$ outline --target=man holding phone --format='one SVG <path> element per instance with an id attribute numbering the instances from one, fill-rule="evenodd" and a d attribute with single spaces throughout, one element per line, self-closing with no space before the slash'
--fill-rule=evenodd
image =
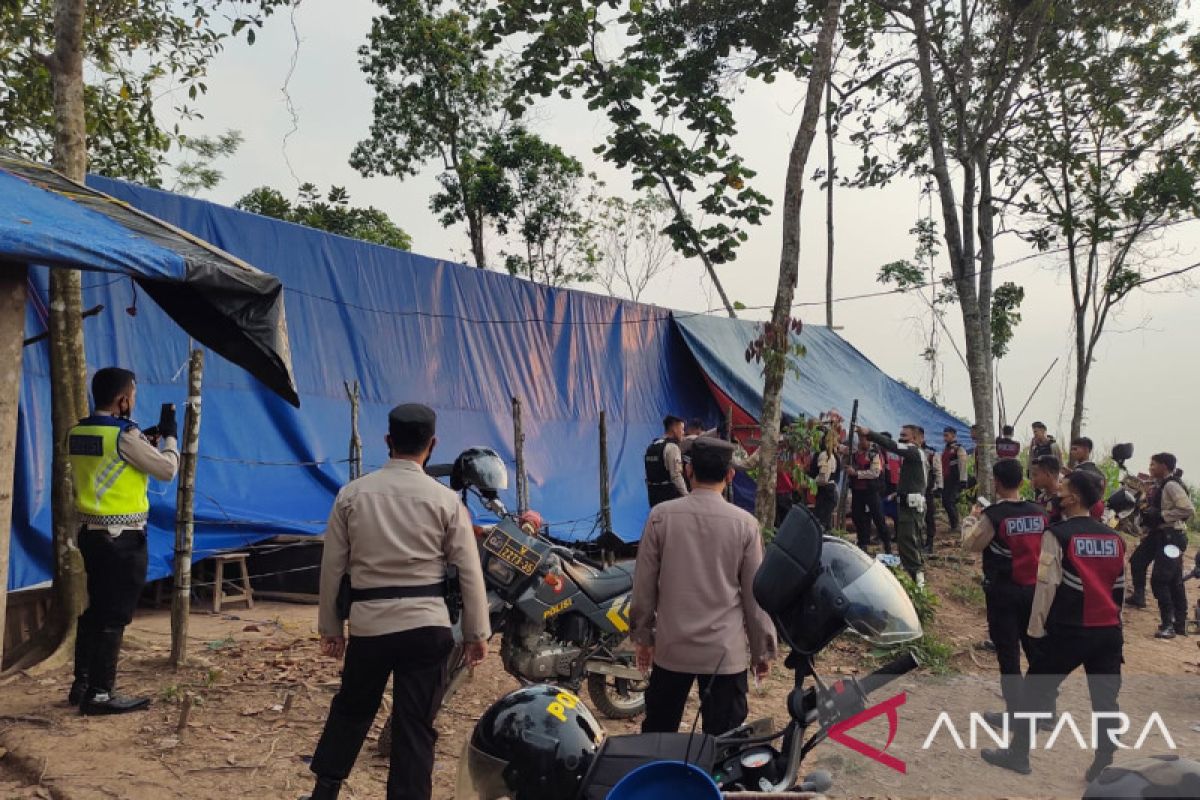
<path id="1" fill-rule="evenodd" d="M 125 697 L 115 693 L 115 674 L 125 627 L 130 623 L 145 581 L 148 561 L 146 527 L 149 509 L 148 484 L 150 476 L 162 481 L 174 480 L 178 467 L 177 428 L 174 405 L 164 405 L 153 441 L 130 420 L 138 392 L 134 372 L 109 366 L 97 371 L 92 380 L 93 413 L 70 430 L 68 440 L 69 460 L 72 466 L 75 505 L 80 525 L 78 544 L 87 574 L 88 606 L 78 620 L 75 654 L 75 675 L 67 701 L 86 715 L 120 714 L 148 707 L 149 697 Z M 155 445 L 162 439 L 163 451 Z"/>

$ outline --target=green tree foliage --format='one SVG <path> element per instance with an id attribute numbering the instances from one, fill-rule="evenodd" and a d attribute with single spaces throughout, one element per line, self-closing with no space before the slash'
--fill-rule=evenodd
<path id="1" fill-rule="evenodd" d="M 1176 3 L 1151 0 L 1118 3 L 1108 0 L 1062 8 L 1056 20 L 1057 36 L 1036 65 L 1020 98 L 1009 144 L 1003 149 L 1003 179 L 1020 212 L 1013 225 L 1040 250 L 1061 252 L 1070 281 L 1075 357 L 1075 387 L 1071 434 L 1078 437 L 1083 423 L 1087 385 L 1097 346 L 1108 324 L 1129 294 L 1146 285 L 1174 278 L 1200 266 L 1194 259 L 1156 252 L 1155 244 L 1169 225 L 1200 216 L 1200 140 L 1195 123 L 1200 116 L 1200 34 L 1182 21 Z"/>
<path id="2" fill-rule="evenodd" d="M 88 3 L 84 32 L 85 84 L 84 93 L 89 165 L 91 171 L 159 186 L 168 151 L 184 144 L 183 124 L 201 116 L 193 104 L 207 89 L 205 82 L 208 65 L 232 37 L 244 34 L 251 43 L 265 16 L 286 0 L 110 0 Z M 52 0 L 24 0 L 0 4 L 0 147 L 42 163 L 50 160 L 55 126 L 49 53 L 54 49 Z M 177 121 L 165 122 L 155 105 L 166 90 L 177 90 L 180 100 L 173 108 Z"/>
<path id="3" fill-rule="evenodd" d="M 240 198 L 235 204 L 236 208 L 349 237 L 405 250 L 411 249 L 412 243 L 410 236 L 393 222 L 386 213 L 372 206 L 364 208 L 351 206 L 349 194 L 344 188 L 333 186 L 323 198 L 315 184 L 305 183 L 299 187 L 296 202 L 290 201 L 278 190 L 268 187 L 258 187 Z"/>
<path id="4" fill-rule="evenodd" d="M 202 190 L 213 189 L 222 181 L 224 174 L 213 165 L 220 159 L 233 156 L 245 140 L 239 130 L 229 130 L 217 136 L 181 137 L 179 145 L 184 155 L 181 162 L 173 166 L 175 177 L 174 181 L 170 187 L 170 191 L 189 195 L 193 195 Z"/>
<path id="5" fill-rule="evenodd" d="M 508 81 L 503 61 L 488 54 L 474 31 L 473 21 L 482 4 L 472 1 L 453 3 L 430 0 L 382 0 L 382 13 L 373 20 L 367 44 L 360 49 L 361 65 L 375 94 L 369 137 L 360 142 L 352 153 L 350 164 L 365 176 L 384 175 L 403 177 L 414 175 L 430 162 L 437 162 L 445 169 L 439 180 L 443 188 L 430 204 L 445 226 L 466 222 L 476 267 L 487 268 L 486 230 L 498 199 L 491 194 L 501 179 L 489 171 L 495 167 L 484 156 L 484 150 L 507 125 L 503 107 Z"/>
<path id="6" fill-rule="evenodd" d="M 553 145 L 519 127 L 514 127 L 493 137 L 484 151 L 483 172 L 494 179 L 487 192 L 488 204 L 498 232 L 507 239 L 501 254 L 508 273 L 553 286 L 561 286 L 594 278 L 597 258 L 592 239 L 591 222 L 585 212 L 595 194 L 594 176 L 586 174 L 581 163 Z"/>

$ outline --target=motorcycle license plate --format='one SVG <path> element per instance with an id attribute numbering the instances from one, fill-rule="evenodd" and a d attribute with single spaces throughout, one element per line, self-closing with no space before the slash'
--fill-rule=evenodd
<path id="1" fill-rule="evenodd" d="M 493 529 L 483 541 L 483 548 L 487 551 L 527 576 L 532 576 L 541 560 L 541 556 L 533 550 L 521 544 L 506 533 L 498 529 Z"/>

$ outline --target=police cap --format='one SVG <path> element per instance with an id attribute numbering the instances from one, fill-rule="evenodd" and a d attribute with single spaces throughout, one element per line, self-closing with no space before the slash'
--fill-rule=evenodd
<path id="1" fill-rule="evenodd" d="M 711 469 L 727 470 L 731 463 L 736 448 L 733 444 L 711 436 L 699 436 L 693 442 L 689 451 L 690 459 L 694 466 L 700 462 Z"/>
<path id="2" fill-rule="evenodd" d="M 408 403 L 396 406 L 389 412 L 389 426 L 403 426 L 416 425 L 434 427 L 436 423 L 436 414 L 433 409 L 425 405 L 417 403 Z"/>

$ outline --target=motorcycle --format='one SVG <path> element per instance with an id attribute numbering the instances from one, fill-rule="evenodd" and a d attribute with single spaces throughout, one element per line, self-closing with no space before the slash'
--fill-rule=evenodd
<path id="1" fill-rule="evenodd" d="M 1111 512 L 1110 525 L 1119 532 L 1137 539 L 1144 534 L 1141 517 L 1147 507 L 1148 495 L 1146 484 L 1141 478 L 1130 473 L 1125 464 L 1133 455 L 1133 444 L 1118 444 L 1113 447 L 1111 454 L 1121 473 L 1120 486 L 1106 499 L 1105 506 Z"/>
<path id="2" fill-rule="evenodd" d="M 611 719 L 628 719 L 644 712 L 645 678 L 636 667 L 633 649 L 622 645 L 627 641 L 634 566 L 632 561 L 606 566 L 575 550 L 550 541 L 538 526 L 523 520 L 504 506 L 497 493 L 507 488 L 507 471 L 501 458 L 488 448 L 471 448 L 462 452 L 452 465 L 428 465 L 425 472 L 435 478 L 449 478 L 450 486 L 466 498 L 474 495 L 497 519 L 495 524 L 476 530 L 487 593 L 491 630 L 501 636 L 500 655 L 505 670 L 523 684 L 551 681 L 575 691 L 586 681 L 588 694 L 597 709 Z M 449 681 L 442 705 L 454 695 L 468 675 L 459 621 L 454 622 L 455 643 L 449 662 Z M 380 754 L 390 753 L 390 717 L 377 744 Z"/>
<path id="3" fill-rule="evenodd" d="M 552 798 L 602 800 L 631 772 L 653 762 L 685 762 L 705 772 L 720 791 L 757 793 L 824 792 L 832 786 L 832 776 L 821 770 L 801 778 L 802 761 L 843 722 L 868 709 L 868 696 L 919 665 L 907 652 L 869 675 L 826 683 L 815 670 L 814 657 L 847 628 L 876 645 L 893 645 L 919 638 L 923 633 L 914 607 L 894 574 L 842 538 L 823 536 L 819 524 L 807 509 L 794 508 L 783 523 L 755 579 L 755 598 L 776 622 L 777 631 L 793 650 L 785 663 L 794 671 L 795 684 L 786 702 L 790 721 L 777 732 L 771 720 L 761 720 L 717 736 L 693 733 L 658 733 L 606 737 L 578 698 L 553 686 L 527 687 L 497 701 L 479 720 L 460 757 L 457 800 L 540 800 Z M 683 788 L 673 793 L 664 789 L 660 796 L 689 796 Z"/>

